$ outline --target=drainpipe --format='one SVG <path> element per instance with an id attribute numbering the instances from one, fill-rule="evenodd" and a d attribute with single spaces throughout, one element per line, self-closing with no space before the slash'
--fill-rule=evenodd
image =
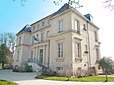
<path id="1" fill-rule="evenodd" d="M 88 69 L 91 68 L 91 57 L 90 52 L 91 54 L 90 45 L 90 41 L 89 32 L 88 25 L 89 21 L 87 21 L 87 31 L 88 41 L 88 45 L 89 51 L 88 49 L 89 53 L 88 51 L 89 55 L 89 58 L 88 61 L 89 59 L 88 64 Z"/>
<path id="2" fill-rule="evenodd" d="M 50 59 L 50 39 L 48 42 L 48 67 L 49 69 Z"/>

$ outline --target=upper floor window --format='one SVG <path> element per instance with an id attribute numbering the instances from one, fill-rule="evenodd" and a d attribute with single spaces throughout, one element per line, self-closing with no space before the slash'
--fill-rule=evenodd
<path id="1" fill-rule="evenodd" d="M 99 58 L 99 50 L 100 49 L 96 48 L 96 55 L 97 61 Z"/>
<path id="2" fill-rule="evenodd" d="M 19 46 L 21 43 L 21 37 L 19 37 Z"/>
<path id="3" fill-rule="evenodd" d="M 37 41 L 39 41 L 39 35 L 37 33 Z"/>
<path id="4" fill-rule="evenodd" d="M 32 44 L 34 44 L 34 36 L 32 36 Z"/>
<path id="5" fill-rule="evenodd" d="M 88 48 L 86 44 L 85 47 L 85 51 L 88 51 Z"/>
<path id="6" fill-rule="evenodd" d="M 63 19 L 59 21 L 59 32 L 63 32 Z"/>
<path id="7" fill-rule="evenodd" d="M 39 28 L 39 24 L 38 23 L 37 28 Z"/>
<path id="8" fill-rule="evenodd" d="M 58 44 L 58 57 L 63 57 L 63 42 L 59 43 Z"/>
<path id="9" fill-rule="evenodd" d="M 79 21 L 75 19 L 74 26 L 75 29 L 77 33 L 80 33 L 80 25 Z"/>
<path id="10" fill-rule="evenodd" d="M 87 24 L 83 24 L 83 30 L 87 31 L 85 30 L 87 30 L 86 25 Z"/>
<path id="11" fill-rule="evenodd" d="M 98 31 L 94 31 L 95 41 L 98 41 L 97 32 Z"/>
<path id="12" fill-rule="evenodd" d="M 42 22 L 42 26 L 44 26 L 44 22 Z"/>
<path id="13" fill-rule="evenodd" d="M 41 41 L 45 40 L 44 39 L 44 33 L 41 33 Z"/>
<path id="14" fill-rule="evenodd" d="M 49 31 L 47 31 L 47 34 L 46 36 L 48 39 L 49 35 Z"/>
<path id="15" fill-rule="evenodd" d="M 35 30 L 35 26 L 33 26 L 33 32 Z"/>

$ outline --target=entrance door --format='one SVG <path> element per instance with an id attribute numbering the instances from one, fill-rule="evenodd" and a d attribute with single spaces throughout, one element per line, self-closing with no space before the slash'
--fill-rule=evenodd
<path id="1" fill-rule="evenodd" d="M 43 49 L 40 49 L 40 58 L 39 56 L 40 60 L 39 58 L 39 63 L 43 63 Z"/>

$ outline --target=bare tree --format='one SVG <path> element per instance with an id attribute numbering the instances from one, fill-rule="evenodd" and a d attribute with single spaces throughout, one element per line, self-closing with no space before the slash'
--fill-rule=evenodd
<path id="1" fill-rule="evenodd" d="M 107 8 L 112 11 L 114 8 L 114 4 L 112 4 L 112 1 L 114 0 L 106 0 L 104 1 L 105 5 L 105 8 Z"/>

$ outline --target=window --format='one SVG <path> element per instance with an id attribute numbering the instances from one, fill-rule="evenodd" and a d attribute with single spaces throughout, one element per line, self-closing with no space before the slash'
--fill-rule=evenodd
<path id="1" fill-rule="evenodd" d="M 44 22 L 42 22 L 42 26 L 44 26 Z"/>
<path id="2" fill-rule="evenodd" d="M 88 49 L 87 45 L 85 45 L 85 49 L 84 53 L 88 53 Z"/>
<path id="3" fill-rule="evenodd" d="M 79 70 L 81 70 L 81 67 L 76 68 Z"/>
<path id="4" fill-rule="evenodd" d="M 96 48 L 96 55 L 97 61 L 99 58 L 99 50 L 100 49 Z"/>
<path id="5" fill-rule="evenodd" d="M 37 41 L 39 41 L 39 35 L 37 33 Z"/>
<path id="6" fill-rule="evenodd" d="M 88 48 L 86 44 L 85 47 L 85 51 L 88 51 Z"/>
<path id="7" fill-rule="evenodd" d="M 19 37 L 19 46 L 21 43 L 21 37 Z"/>
<path id="8" fill-rule="evenodd" d="M 75 24 L 75 29 L 77 33 L 80 33 L 80 26 L 79 21 L 75 19 L 74 26 Z"/>
<path id="9" fill-rule="evenodd" d="M 33 26 L 33 32 L 35 30 L 35 26 Z"/>
<path id="10" fill-rule="evenodd" d="M 45 40 L 44 39 L 44 33 L 41 33 L 41 41 Z"/>
<path id="11" fill-rule="evenodd" d="M 31 58 L 33 58 L 33 51 L 31 51 Z"/>
<path id="12" fill-rule="evenodd" d="M 77 46 L 78 54 L 77 52 L 79 58 L 80 56 L 80 43 L 78 43 Z"/>
<path id="13" fill-rule="evenodd" d="M 43 63 L 43 49 L 40 49 L 40 52 L 39 63 Z"/>
<path id="14" fill-rule="evenodd" d="M 47 31 L 47 35 L 46 35 L 48 39 L 49 35 L 49 31 Z"/>
<path id="15" fill-rule="evenodd" d="M 34 36 L 32 36 L 32 44 L 34 44 Z"/>
<path id="16" fill-rule="evenodd" d="M 80 43 L 76 43 L 75 46 L 75 56 L 79 58 L 81 57 L 81 44 Z"/>
<path id="17" fill-rule="evenodd" d="M 86 32 L 87 29 L 85 24 L 83 24 L 83 30 L 85 30 Z"/>
<path id="18" fill-rule="evenodd" d="M 38 23 L 37 28 L 39 28 L 39 24 Z"/>
<path id="19" fill-rule="evenodd" d="M 95 32 L 94 30 L 95 41 L 98 41 L 97 34 L 96 30 Z"/>
<path id="20" fill-rule="evenodd" d="M 19 60 L 20 52 L 21 51 L 17 51 L 17 60 Z"/>
<path id="21" fill-rule="evenodd" d="M 63 68 L 61 67 L 57 67 L 57 72 L 59 70 L 63 70 Z"/>
<path id="22" fill-rule="evenodd" d="M 63 57 L 63 43 L 61 42 L 62 43 L 58 43 L 58 57 Z"/>
<path id="23" fill-rule="evenodd" d="M 59 32 L 63 32 L 63 20 L 60 20 L 59 23 Z"/>

